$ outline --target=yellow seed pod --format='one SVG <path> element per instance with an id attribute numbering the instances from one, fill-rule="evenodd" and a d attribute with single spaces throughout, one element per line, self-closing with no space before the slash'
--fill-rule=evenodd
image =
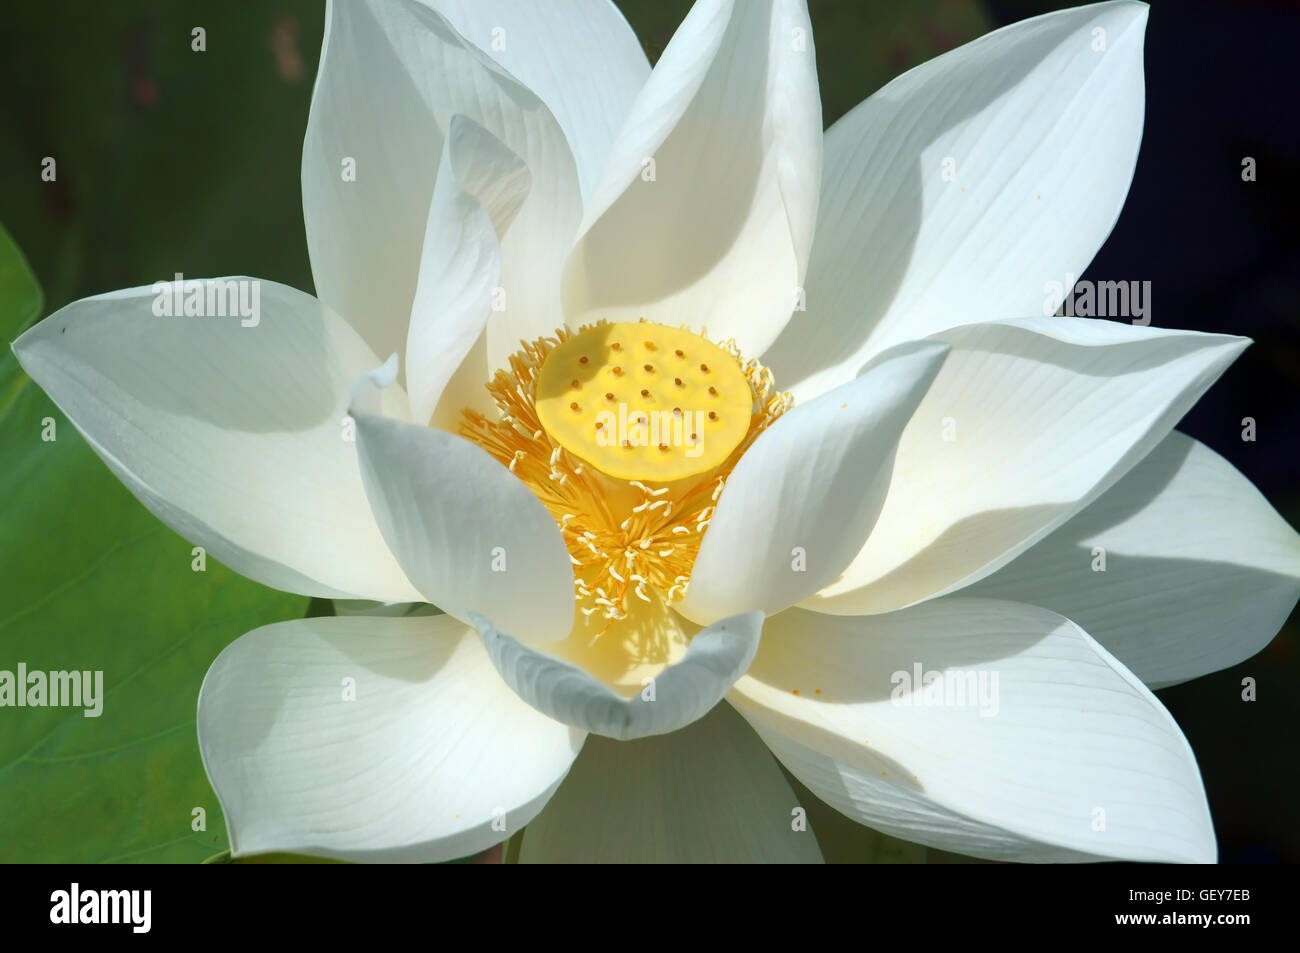
<path id="1" fill-rule="evenodd" d="M 693 332 L 647 322 L 596 325 L 571 336 L 548 354 L 538 375 L 536 410 L 542 426 L 559 445 L 604 473 L 620 479 L 667 483 L 708 472 L 724 463 L 748 432 L 754 407 L 754 393 L 736 358 Z"/>

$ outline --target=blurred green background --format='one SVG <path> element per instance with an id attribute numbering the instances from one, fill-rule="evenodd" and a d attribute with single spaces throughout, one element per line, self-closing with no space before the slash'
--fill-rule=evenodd
<path id="1" fill-rule="evenodd" d="M 0 335 L 7 343 L 31 320 L 85 295 L 186 275 L 249 274 L 312 290 L 299 189 L 301 147 L 324 22 L 320 0 L 109 2 L 10 0 L 0 16 L 0 221 L 26 257 L 44 293 L 43 306 L 21 276 L 0 274 Z M 0 712 L 0 861 L 200 861 L 226 849 L 224 822 L 201 768 L 194 739 L 194 704 L 204 671 L 222 646 L 252 627 L 329 607 L 258 587 L 210 562 L 207 574 L 190 572 L 190 544 L 163 527 L 125 492 L 43 394 L 26 380 L 6 346 L 0 358 L 0 439 L 4 508 L 0 521 L 0 664 L 23 659 L 45 668 L 103 668 L 110 698 L 98 723 L 57 709 Z M 1300 516 L 1295 380 L 1299 366 L 1295 293 L 1268 296 L 1278 273 L 1294 267 L 1295 239 L 1282 234 L 1270 201 L 1235 190 L 1207 200 L 1212 187 L 1178 175 L 1213 175 L 1236 155 L 1260 153 L 1295 173 L 1294 134 L 1233 107 L 1231 78 L 1257 42 L 1294 42 L 1295 19 L 1271 4 L 1157 3 L 1148 39 L 1148 125 L 1138 177 L 1119 227 L 1092 272 L 1183 282 L 1190 312 L 1170 325 L 1252 334 L 1260 342 L 1209 395 L 1184 427 L 1241 467 L 1295 524 Z M 1294 620 L 1265 653 L 1241 666 L 1162 693 L 1201 761 L 1224 860 L 1276 860 L 1300 857 L 1294 731 L 1298 704 Z M 897 74 L 998 25 L 1065 5 L 1043 2 L 810 0 L 826 125 Z M 810 810 L 827 859 L 960 860 L 872 835 L 826 808 Z M 618 0 L 653 62 L 690 6 L 688 0 Z M 1232 421 L 1248 413 L 1260 420 L 1262 446 L 1258 453 L 1233 441 Z M 1218 68 L 1174 54 L 1199 37 L 1223 55 Z M 58 440 L 34 457 L 31 438 L 47 415 L 58 421 Z M 1216 266 L 1217 288 L 1196 288 L 1199 255 Z M 1259 702 L 1247 705 L 1238 698 L 1246 674 L 1259 679 Z M 206 52 L 190 50 L 193 26 L 207 30 Z M 39 178 L 44 157 L 58 161 L 54 183 Z M 1219 100 L 1197 91 L 1220 75 Z M 204 830 L 194 830 L 193 809 L 206 811 Z"/>

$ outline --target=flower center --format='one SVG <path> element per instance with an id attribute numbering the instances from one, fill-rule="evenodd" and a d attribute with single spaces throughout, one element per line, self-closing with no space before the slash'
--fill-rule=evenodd
<path id="1" fill-rule="evenodd" d="M 753 360 L 744 361 L 732 341 L 718 346 L 699 333 L 644 322 L 600 324 L 525 343 L 486 386 L 501 414 L 498 421 L 466 409 L 460 434 L 485 449 L 532 489 L 558 522 L 575 570 L 575 597 L 585 625 L 598 637 L 612 620 L 627 619 L 632 601 L 672 603 L 684 595 L 699 546 L 728 475 L 756 437 L 791 405 L 789 394 L 773 392 L 770 372 Z"/>
<path id="2" fill-rule="evenodd" d="M 536 407 L 541 425 L 560 446 L 606 474 L 624 480 L 672 482 L 712 471 L 722 464 L 749 431 L 755 399 L 750 384 L 736 360 L 715 345 L 692 332 L 643 322 L 600 325 L 588 328 L 562 342 L 548 354 L 537 378 Z"/>

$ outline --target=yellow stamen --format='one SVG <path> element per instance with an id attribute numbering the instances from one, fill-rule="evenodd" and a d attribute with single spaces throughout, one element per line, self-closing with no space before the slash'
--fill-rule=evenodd
<path id="1" fill-rule="evenodd" d="M 695 332 L 643 322 L 632 324 L 600 324 L 525 343 L 487 386 L 501 414 L 497 421 L 466 409 L 460 433 L 489 452 L 529 487 L 557 520 L 575 570 L 575 596 L 584 622 L 598 637 L 613 621 L 628 617 L 629 599 L 649 602 L 651 593 L 667 604 L 684 597 L 694 560 L 726 478 L 749 446 L 791 403 L 789 395 L 773 392 L 770 372 L 755 361 L 743 361 L 732 341 L 720 347 Z M 641 441 L 629 418 L 596 416 L 644 391 L 651 396 L 636 399 L 664 412 L 657 439 Z M 646 360 L 629 365 L 624 358 L 634 349 Z M 574 380 L 599 386 L 574 388 Z"/>

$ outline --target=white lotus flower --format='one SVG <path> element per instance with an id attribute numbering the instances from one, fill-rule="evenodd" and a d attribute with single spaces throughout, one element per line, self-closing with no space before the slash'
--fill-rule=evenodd
<path id="1" fill-rule="evenodd" d="M 164 521 L 238 571 L 268 585 L 313 596 L 438 605 L 446 614 L 311 618 L 261 628 L 237 640 L 212 664 L 199 701 L 200 746 L 239 854 L 283 850 L 355 859 L 438 861 L 485 849 L 529 823 L 522 859 L 820 860 L 775 757 L 821 798 L 860 823 L 931 846 L 999 859 L 1213 861 L 1216 847 L 1202 784 L 1189 744 L 1151 690 L 1237 663 L 1268 643 L 1300 595 L 1300 540 L 1244 477 L 1210 450 L 1170 429 L 1248 342 L 1240 338 L 1042 315 L 1044 283 L 1082 273 L 1116 219 L 1132 176 L 1143 119 L 1143 4 L 1106 2 L 1016 23 L 904 74 L 823 133 L 810 28 L 804 0 L 699 0 L 652 72 L 626 23 L 607 0 L 331 3 L 303 157 L 303 199 L 317 298 L 264 281 L 260 321 L 154 316 L 148 287 L 77 301 L 18 340 L 17 355 L 122 480 Z M 681 400 L 697 435 L 642 447 L 603 439 L 598 411 L 638 399 L 656 410 Z M 997 676 L 994 704 L 933 704 L 940 689 Z"/>

